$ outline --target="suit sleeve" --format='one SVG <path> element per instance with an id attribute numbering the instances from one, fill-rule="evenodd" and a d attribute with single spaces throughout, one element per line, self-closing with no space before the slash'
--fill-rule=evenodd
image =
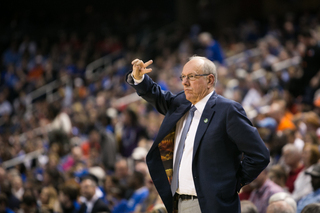
<path id="1" fill-rule="evenodd" d="M 235 102 L 232 102 L 228 109 L 227 118 L 227 133 L 230 139 L 235 143 L 239 150 L 239 151 L 243 153 L 243 159 L 240 168 L 238 172 L 239 184 L 238 190 L 244 185 L 249 183 L 257 177 L 267 166 L 270 160 L 269 151 L 262 140 L 256 128 L 252 126 L 250 120 L 248 119 L 244 110 L 240 104 Z"/>
<path id="2" fill-rule="evenodd" d="M 145 74 L 144 77 L 143 81 L 140 83 L 135 85 L 132 77 L 131 72 L 127 74 L 126 79 L 127 83 L 131 85 L 136 91 L 138 95 L 154 106 L 157 110 L 160 113 L 165 115 L 167 112 L 172 101 L 175 96 L 171 92 L 167 91 L 163 91 L 159 85 L 152 80 L 149 76 Z"/>

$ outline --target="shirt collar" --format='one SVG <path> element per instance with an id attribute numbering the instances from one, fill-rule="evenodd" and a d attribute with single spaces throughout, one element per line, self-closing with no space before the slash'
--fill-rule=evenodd
<path id="1" fill-rule="evenodd" d="M 205 107 L 207 102 L 208 102 L 209 99 L 212 95 L 214 91 L 211 92 L 198 102 L 194 105 L 196 108 L 200 113 L 201 115 Z"/>

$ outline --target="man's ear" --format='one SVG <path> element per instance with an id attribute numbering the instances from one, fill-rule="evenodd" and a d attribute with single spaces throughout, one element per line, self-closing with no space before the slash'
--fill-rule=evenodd
<path id="1" fill-rule="evenodd" d="M 211 84 L 214 84 L 214 76 L 213 75 L 209 75 L 207 79 L 207 82 Z"/>

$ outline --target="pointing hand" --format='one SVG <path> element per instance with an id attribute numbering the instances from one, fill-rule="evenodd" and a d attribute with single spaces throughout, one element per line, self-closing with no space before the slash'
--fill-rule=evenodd
<path id="1" fill-rule="evenodd" d="M 150 68 L 146 68 L 153 63 L 152 59 L 145 63 L 141 60 L 140 59 L 136 59 L 132 61 L 133 69 L 132 74 L 135 80 L 141 80 L 142 76 L 147 73 L 149 73 L 153 70 Z"/>

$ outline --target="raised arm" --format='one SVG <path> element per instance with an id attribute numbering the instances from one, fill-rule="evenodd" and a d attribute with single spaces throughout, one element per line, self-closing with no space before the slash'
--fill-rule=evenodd
<path id="1" fill-rule="evenodd" d="M 127 75 L 126 80 L 136 91 L 139 96 L 140 96 L 155 107 L 160 114 L 166 114 L 168 110 L 172 100 L 175 96 L 171 92 L 167 91 L 163 91 L 159 85 L 152 80 L 149 76 L 144 74 L 150 73 L 153 69 L 147 67 L 153 63 L 152 59 L 145 63 L 141 59 L 136 59 L 132 61 L 133 69 L 132 67 L 132 72 Z"/>

